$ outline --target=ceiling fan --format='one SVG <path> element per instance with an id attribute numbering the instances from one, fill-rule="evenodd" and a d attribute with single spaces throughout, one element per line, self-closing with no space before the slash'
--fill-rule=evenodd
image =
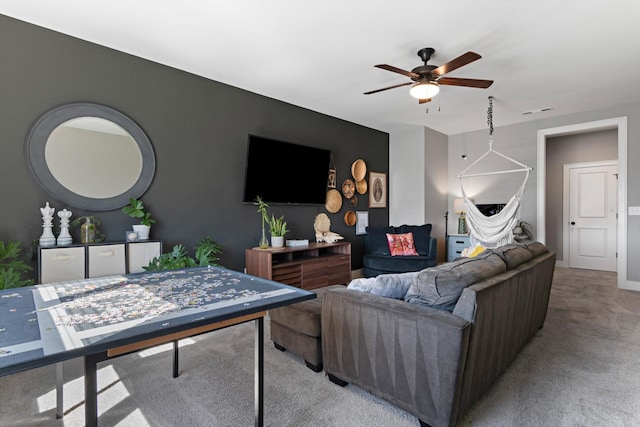
<path id="1" fill-rule="evenodd" d="M 407 76 L 412 81 L 363 93 L 367 95 L 403 86 L 412 85 L 410 94 L 419 100 L 419 105 L 428 102 L 439 92 L 439 85 L 448 85 L 481 88 L 485 89 L 491 86 L 494 81 L 490 80 L 445 77 L 445 74 L 461 67 L 481 58 L 479 54 L 472 52 L 468 52 L 439 67 L 434 65 L 426 65 L 435 51 L 433 48 L 422 48 L 417 53 L 424 63 L 424 64 L 412 69 L 410 72 L 390 65 L 384 64 L 375 65 L 375 67 Z"/>

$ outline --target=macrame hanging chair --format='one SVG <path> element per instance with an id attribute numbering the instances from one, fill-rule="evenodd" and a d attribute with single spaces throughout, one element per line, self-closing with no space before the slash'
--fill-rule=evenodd
<path id="1" fill-rule="evenodd" d="M 506 156 L 493 149 L 492 97 L 489 97 L 488 122 L 490 133 L 489 150 L 458 175 L 461 191 L 467 212 L 466 217 L 468 225 L 471 246 L 478 244 L 488 248 L 493 248 L 514 242 L 513 230 L 519 222 L 522 197 L 529 175 L 531 168 L 524 164 Z M 511 173 L 524 172 L 525 174 L 523 182 L 518 190 L 499 213 L 488 217 L 482 214 L 466 194 L 463 184 L 463 178 Z M 518 165 L 516 169 L 470 174 L 466 172 L 491 153 L 495 154 Z"/>

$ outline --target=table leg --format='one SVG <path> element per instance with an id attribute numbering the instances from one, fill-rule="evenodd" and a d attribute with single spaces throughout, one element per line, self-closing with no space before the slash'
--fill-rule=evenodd
<path id="1" fill-rule="evenodd" d="M 174 340 L 173 343 L 173 378 L 177 378 L 179 375 L 179 364 L 178 353 L 179 355 L 178 348 L 178 340 Z"/>
<path id="2" fill-rule="evenodd" d="M 97 363 L 100 359 L 98 355 L 85 355 L 84 360 L 85 370 L 84 374 L 85 390 L 85 427 L 97 427 Z"/>
<path id="3" fill-rule="evenodd" d="M 255 389 L 255 427 L 263 427 L 263 405 L 264 373 L 263 368 L 264 362 L 263 358 L 264 358 L 263 346 L 264 342 L 264 317 L 260 317 L 255 320 L 256 324 L 255 333 L 255 377 L 254 381 Z"/>
<path id="4" fill-rule="evenodd" d="M 56 418 L 59 419 L 63 418 L 64 414 L 64 408 L 63 401 L 64 403 L 63 390 L 64 383 L 63 372 L 63 362 L 57 362 L 56 365 Z"/>

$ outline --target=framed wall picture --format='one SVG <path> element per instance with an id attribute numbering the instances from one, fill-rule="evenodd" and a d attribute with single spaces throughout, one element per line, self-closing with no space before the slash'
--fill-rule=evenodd
<path id="1" fill-rule="evenodd" d="M 369 208 L 387 208 L 387 190 L 386 173 L 369 172 Z"/>
<path id="2" fill-rule="evenodd" d="M 356 235 L 360 235 L 367 234 L 366 228 L 367 228 L 369 221 L 369 215 L 368 211 L 356 211 L 356 224 L 355 233 Z"/>

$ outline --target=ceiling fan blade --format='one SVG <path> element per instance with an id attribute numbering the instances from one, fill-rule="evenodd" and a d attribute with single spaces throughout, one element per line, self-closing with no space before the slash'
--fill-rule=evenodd
<path id="1" fill-rule="evenodd" d="M 415 84 L 415 82 L 411 81 L 412 82 L 408 82 L 387 87 L 380 89 L 375 90 L 363 93 L 367 95 L 391 89 L 395 88 L 412 84 Z"/>
<path id="2" fill-rule="evenodd" d="M 418 74 L 398 68 L 390 65 L 384 64 L 377 64 L 379 65 L 375 65 L 375 67 L 379 68 L 404 75 L 413 79 L 417 79 L 421 76 Z"/>
<path id="3" fill-rule="evenodd" d="M 487 88 L 494 84 L 492 80 L 473 79 L 463 78 L 459 78 L 443 77 L 439 79 L 438 78 L 437 83 L 442 85 L 446 85 L 461 86 L 479 88 Z"/>
<path id="4" fill-rule="evenodd" d="M 481 56 L 474 52 L 468 52 L 464 54 L 433 70 L 432 73 L 434 76 L 438 76 L 446 74 L 465 65 L 481 58 Z"/>
<path id="5" fill-rule="evenodd" d="M 420 99 L 418 100 L 419 104 L 423 104 L 431 101 L 431 98 L 426 98 L 424 99 Z"/>

